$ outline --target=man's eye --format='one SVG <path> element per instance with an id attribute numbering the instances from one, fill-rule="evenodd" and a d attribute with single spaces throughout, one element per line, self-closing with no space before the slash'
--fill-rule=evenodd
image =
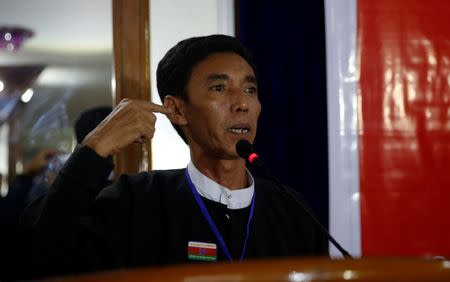
<path id="1" fill-rule="evenodd" d="M 256 94 L 257 92 L 257 88 L 255 87 L 249 87 L 244 89 L 245 93 L 250 94 Z"/>
<path id="2" fill-rule="evenodd" d="M 211 89 L 209 90 L 221 92 L 225 90 L 225 86 L 223 85 L 215 85 L 209 88 Z"/>

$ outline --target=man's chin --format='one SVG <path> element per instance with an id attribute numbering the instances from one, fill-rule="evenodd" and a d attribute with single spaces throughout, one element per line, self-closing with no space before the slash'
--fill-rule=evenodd
<path id="1" fill-rule="evenodd" d="M 237 150 L 233 147 L 234 148 L 229 148 L 222 156 L 223 159 L 228 160 L 243 160 L 238 154 L 236 151 Z"/>
<path id="2" fill-rule="evenodd" d="M 235 151 L 234 153 L 228 152 L 228 153 L 221 155 L 221 157 L 220 158 L 224 160 L 242 160 L 242 159 Z"/>

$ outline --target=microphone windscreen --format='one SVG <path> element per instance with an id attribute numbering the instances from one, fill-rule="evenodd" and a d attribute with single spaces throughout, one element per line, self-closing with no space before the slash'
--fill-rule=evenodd
<path id="1" fill-rule="evenodd" d="M 249 141 L 245 140 L 241 140 L 237 142 L 236 147 L 236 151 L 240 157 L 245 158 L 243 159 L 248 159 L 248 158 L 253 152 L 253 147 L 251 143 Z"/>

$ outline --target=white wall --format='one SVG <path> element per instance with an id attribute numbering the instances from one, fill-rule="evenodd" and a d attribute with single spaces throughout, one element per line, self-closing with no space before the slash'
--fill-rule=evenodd
<path id="1" fill-rule="evenodd" d="M 329 217 L 330 227 L 330 232 L 341 245 L 354 256 L 361 256 L 360 215 L 359 186 L 358 117 L 357 89 L 359 76 L 357 61 L 357 48 L 356 39 L 357 33 L 356 0 L 325 0 L 325 9 L 327 64 L 327 91 L 329 158 L 329 197 L 330 213 Z M 330 255 L 335 256 L 340 256 L 339 251 L 330 245 Z"/>
<path id="2" fill-rule="evenodd" d="M 221 33 L 223 34 L 234 35 L 234 11 L 233 0 L 150 0 L 150 41 L 151 71 L 152 101 L 156 103 L 161 104 L 156 87 L 156 72 L 157 64 L 168 50 L 178 42 L 189 37 Z M 152 155 L 153 169 L 158 169 L 181 168 L 186 167 L 190 159 L 188 148 L 173 128 L 167 118 L 163 115 L 157 114 L 158 118 L 154 137 L 152 140 Z"/>

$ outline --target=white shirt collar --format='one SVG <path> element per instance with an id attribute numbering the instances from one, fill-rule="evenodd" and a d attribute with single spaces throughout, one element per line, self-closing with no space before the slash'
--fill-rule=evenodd
<path id="1" fill-rule="evenodd" d="M 237 209 L 244 208 L 250 206 L 254 192 L 254 181 L 253 177 L 247 169 L 248 181 L 251 185 L 248 187 L 236 190 L 231 190 L 219 184 L 205 175 L 199 171 L 191 161 L 188 165 L 187 169 L 190 177 L 197 190 L 200 195 L 210 200 L 227 205 L 228 209 Z"/>

